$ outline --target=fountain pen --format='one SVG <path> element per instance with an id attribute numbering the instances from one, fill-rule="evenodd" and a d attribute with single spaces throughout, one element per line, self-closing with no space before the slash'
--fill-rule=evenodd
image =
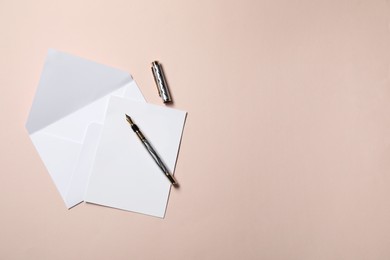
<path id="1" fill-rule="evenodd" d="M 174 186 L 178 185 L 177 181 L 174 178 L 169 172 L 167 168 L 162 161 L 155 150 L 154 149 L 142 133 L 138 127 L 127 114 L 125 114 L 127 122 L 129 123 L 132 129 L 137 135 L 138 137 L 141 141 L 146 149 L 152 157 L 164 174 Z"/>

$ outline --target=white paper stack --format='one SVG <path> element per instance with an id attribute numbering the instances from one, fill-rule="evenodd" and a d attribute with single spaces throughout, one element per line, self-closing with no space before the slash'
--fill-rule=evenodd
<path id="1" fill-rule="evenodd" d="M 186 116 L 186 112 L 165 107 L 147 104 L 131 75 L 126 72 L 54 50 L 49 50 L 40 81 L 31 109 L 26 126 L 31 139 L 54 182 L 67 207 L 70 208 L 84 201 L 111 207 L 160 217 L 164 217 L 171 185 L 131 129 L 125 119 L 125 114 L 130 115 L 153 145 L 172 173 L 174 171 Z"/>

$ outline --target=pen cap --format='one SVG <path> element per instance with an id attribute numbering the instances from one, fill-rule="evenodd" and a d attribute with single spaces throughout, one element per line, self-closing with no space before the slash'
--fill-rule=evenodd
<path id="1" fill-rule="evenodd" d="M 154 76 L 155 82 L 160 96 L 163 100 L 164 103 L 170 102 L 172 101 L 168 86 L 161 66 L 158 62 L 159 61 L 154 61 L 151 66 L 152 72 Z"/>

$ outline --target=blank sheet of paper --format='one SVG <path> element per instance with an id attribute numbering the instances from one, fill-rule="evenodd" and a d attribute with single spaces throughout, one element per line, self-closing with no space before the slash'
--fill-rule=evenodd
<path id="1" fill-rule="evenodd" d="M 174 109 L 133 101 L 125 98 L 111 97 L 109 104 L 101 138 L 98 148 L 85 199 L 88 202 L 125 210 L 141 213 L 158 217 L 164 217 L 171 185 L 167 179 L 131 128 L 125 118 L 125 114 L 129 115 L 138 126 L 162 158 L 170 172 L 174 171 L 186 115 L 186 112 Z"/>

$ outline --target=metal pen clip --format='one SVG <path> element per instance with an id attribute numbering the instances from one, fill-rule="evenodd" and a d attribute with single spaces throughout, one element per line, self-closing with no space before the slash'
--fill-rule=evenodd
<path id="1" fill-rule="evenodd" d="M 163 100 L 164 103 L 171 102 L 172 102 L 172 100 L 167 83 L 165 79 L 163 71 L 161 66 L 158 61 L 153 61 L 151 67 L 153 73 L 156 85 L 160 96 Z"/>

